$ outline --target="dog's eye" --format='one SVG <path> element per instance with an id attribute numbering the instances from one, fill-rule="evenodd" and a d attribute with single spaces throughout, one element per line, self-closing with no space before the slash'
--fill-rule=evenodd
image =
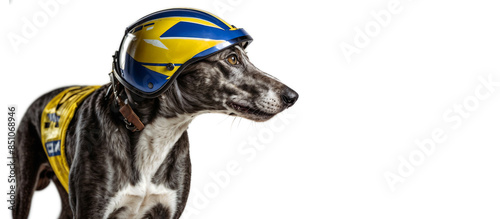
<path id="1" fill-rule="evenodd" d="M 237 65 L 239 62 L 238 57 L 234 54 L 231 55 L 226 58 L 228 62 L 232 65 Z"/>

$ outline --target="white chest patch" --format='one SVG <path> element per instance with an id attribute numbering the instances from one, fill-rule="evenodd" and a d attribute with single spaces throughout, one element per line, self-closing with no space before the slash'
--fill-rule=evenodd
<path id="1" fill-rule="evenodd" d="M 141 218 L 154 206 L 160 204 L 169 209 L 172 218 L 177 206 L 177 198 L 176 191 L 169 188 L 165 185 L 157 185 L 150 182 L 154 175 L 184 131 L 187 130 L 189 124 L 192 120 L 192 116 L 180 116 L 178 117 L 169 119 L 163 118 L 157 118 L 152 123 L 147 125 L 141 132 L 137 146 L 136 153 L 134 158 L 135 168 L 139 171 L 140 177 L 140 182 L 133 186 L 129 184 L 120 189 L 111 199 L 105 211 L 104 218 L 106 218 L 116 210 L 125 207 L 125 210 L 120 211 L 117 216 L 119 218 L 126 218 L 130 219 Z"/>

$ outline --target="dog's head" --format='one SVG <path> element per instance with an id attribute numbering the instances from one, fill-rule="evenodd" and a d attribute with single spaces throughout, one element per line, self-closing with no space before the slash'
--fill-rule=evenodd
<path id="1" fill-rule="evenodd" d="M 176 96 L 176 102 L 181 105 L 184 111 L 193 113 L 198 112 L 216 112 L 243 117 L 255 121 L 265 121 L 271 118 L 278 113 L 291 106 L 297 101 L 299 95 L 293 90 L 285 85 L 275 78 L 255 67 L 250 61 L 242 46 L 236 45 L 223 50 L 204 59 L 196 62 L 187 67 L 178 77 L 173 85 L 165 95 L 171 95 Z"/>

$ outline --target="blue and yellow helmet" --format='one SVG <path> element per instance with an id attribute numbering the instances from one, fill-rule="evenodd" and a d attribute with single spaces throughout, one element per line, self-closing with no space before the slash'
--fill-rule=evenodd
<path id="1" fill-rule="evenodd" d="M 211 14 L 200 10 L 179 8 L 159 11 L 143 17 L 127 28 L 119 49 L 114 57 L 114 74 L 121 84 L 139 96 L 147 98 L 153 98 L 163 93 L 187 65 L 236 44 L 241 44 L 245 47 L 253 40 L 244 29 L 238 28 Z"/>

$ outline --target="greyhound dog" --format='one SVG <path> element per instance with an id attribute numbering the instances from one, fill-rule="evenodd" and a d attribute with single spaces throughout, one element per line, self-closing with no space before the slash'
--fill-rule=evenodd
<path id="1" fill-rule="evenodd" d="M 294 104 L 298 98 L 298 94 L 275 78 L 258 69 L 250 62 L 246 53 L 241 45 L 235 45 L 189 65 L 164 93 L 153 99 L 143 99 L 133 108 L 146 127 L 140 132 L 130 132 L 115 113 L 112 98 L 106 98 L 107 90 L 112 84 L 108 83 L 91 94 L 79 105 L 66 133 L 66 157 L 69 168 L 69 194 L 62 186 L 49 163 L 42 144 L 40 131 L 41 115 L 44 108 L 52 98 L 66 88 L 61 88 L 48 92 L 33 102 L 20 122 L 17 134 L 15 154 L 16 172 L 16 204 L 12 214 L 14 218 L 22 219 L 28 217 L 34 191 L 45 189 L 52 180 L 58 190 L 62 204 L 61 218 L 179 218 L 186 204 L 190 186 L 191 169 L 187 129 L 189 124 L 196 116 L 206 113 L 221 113 L 260 122 L 266 121 Z M 121 94 L 126 93 L 126 88 L 119 85 Z"/>

